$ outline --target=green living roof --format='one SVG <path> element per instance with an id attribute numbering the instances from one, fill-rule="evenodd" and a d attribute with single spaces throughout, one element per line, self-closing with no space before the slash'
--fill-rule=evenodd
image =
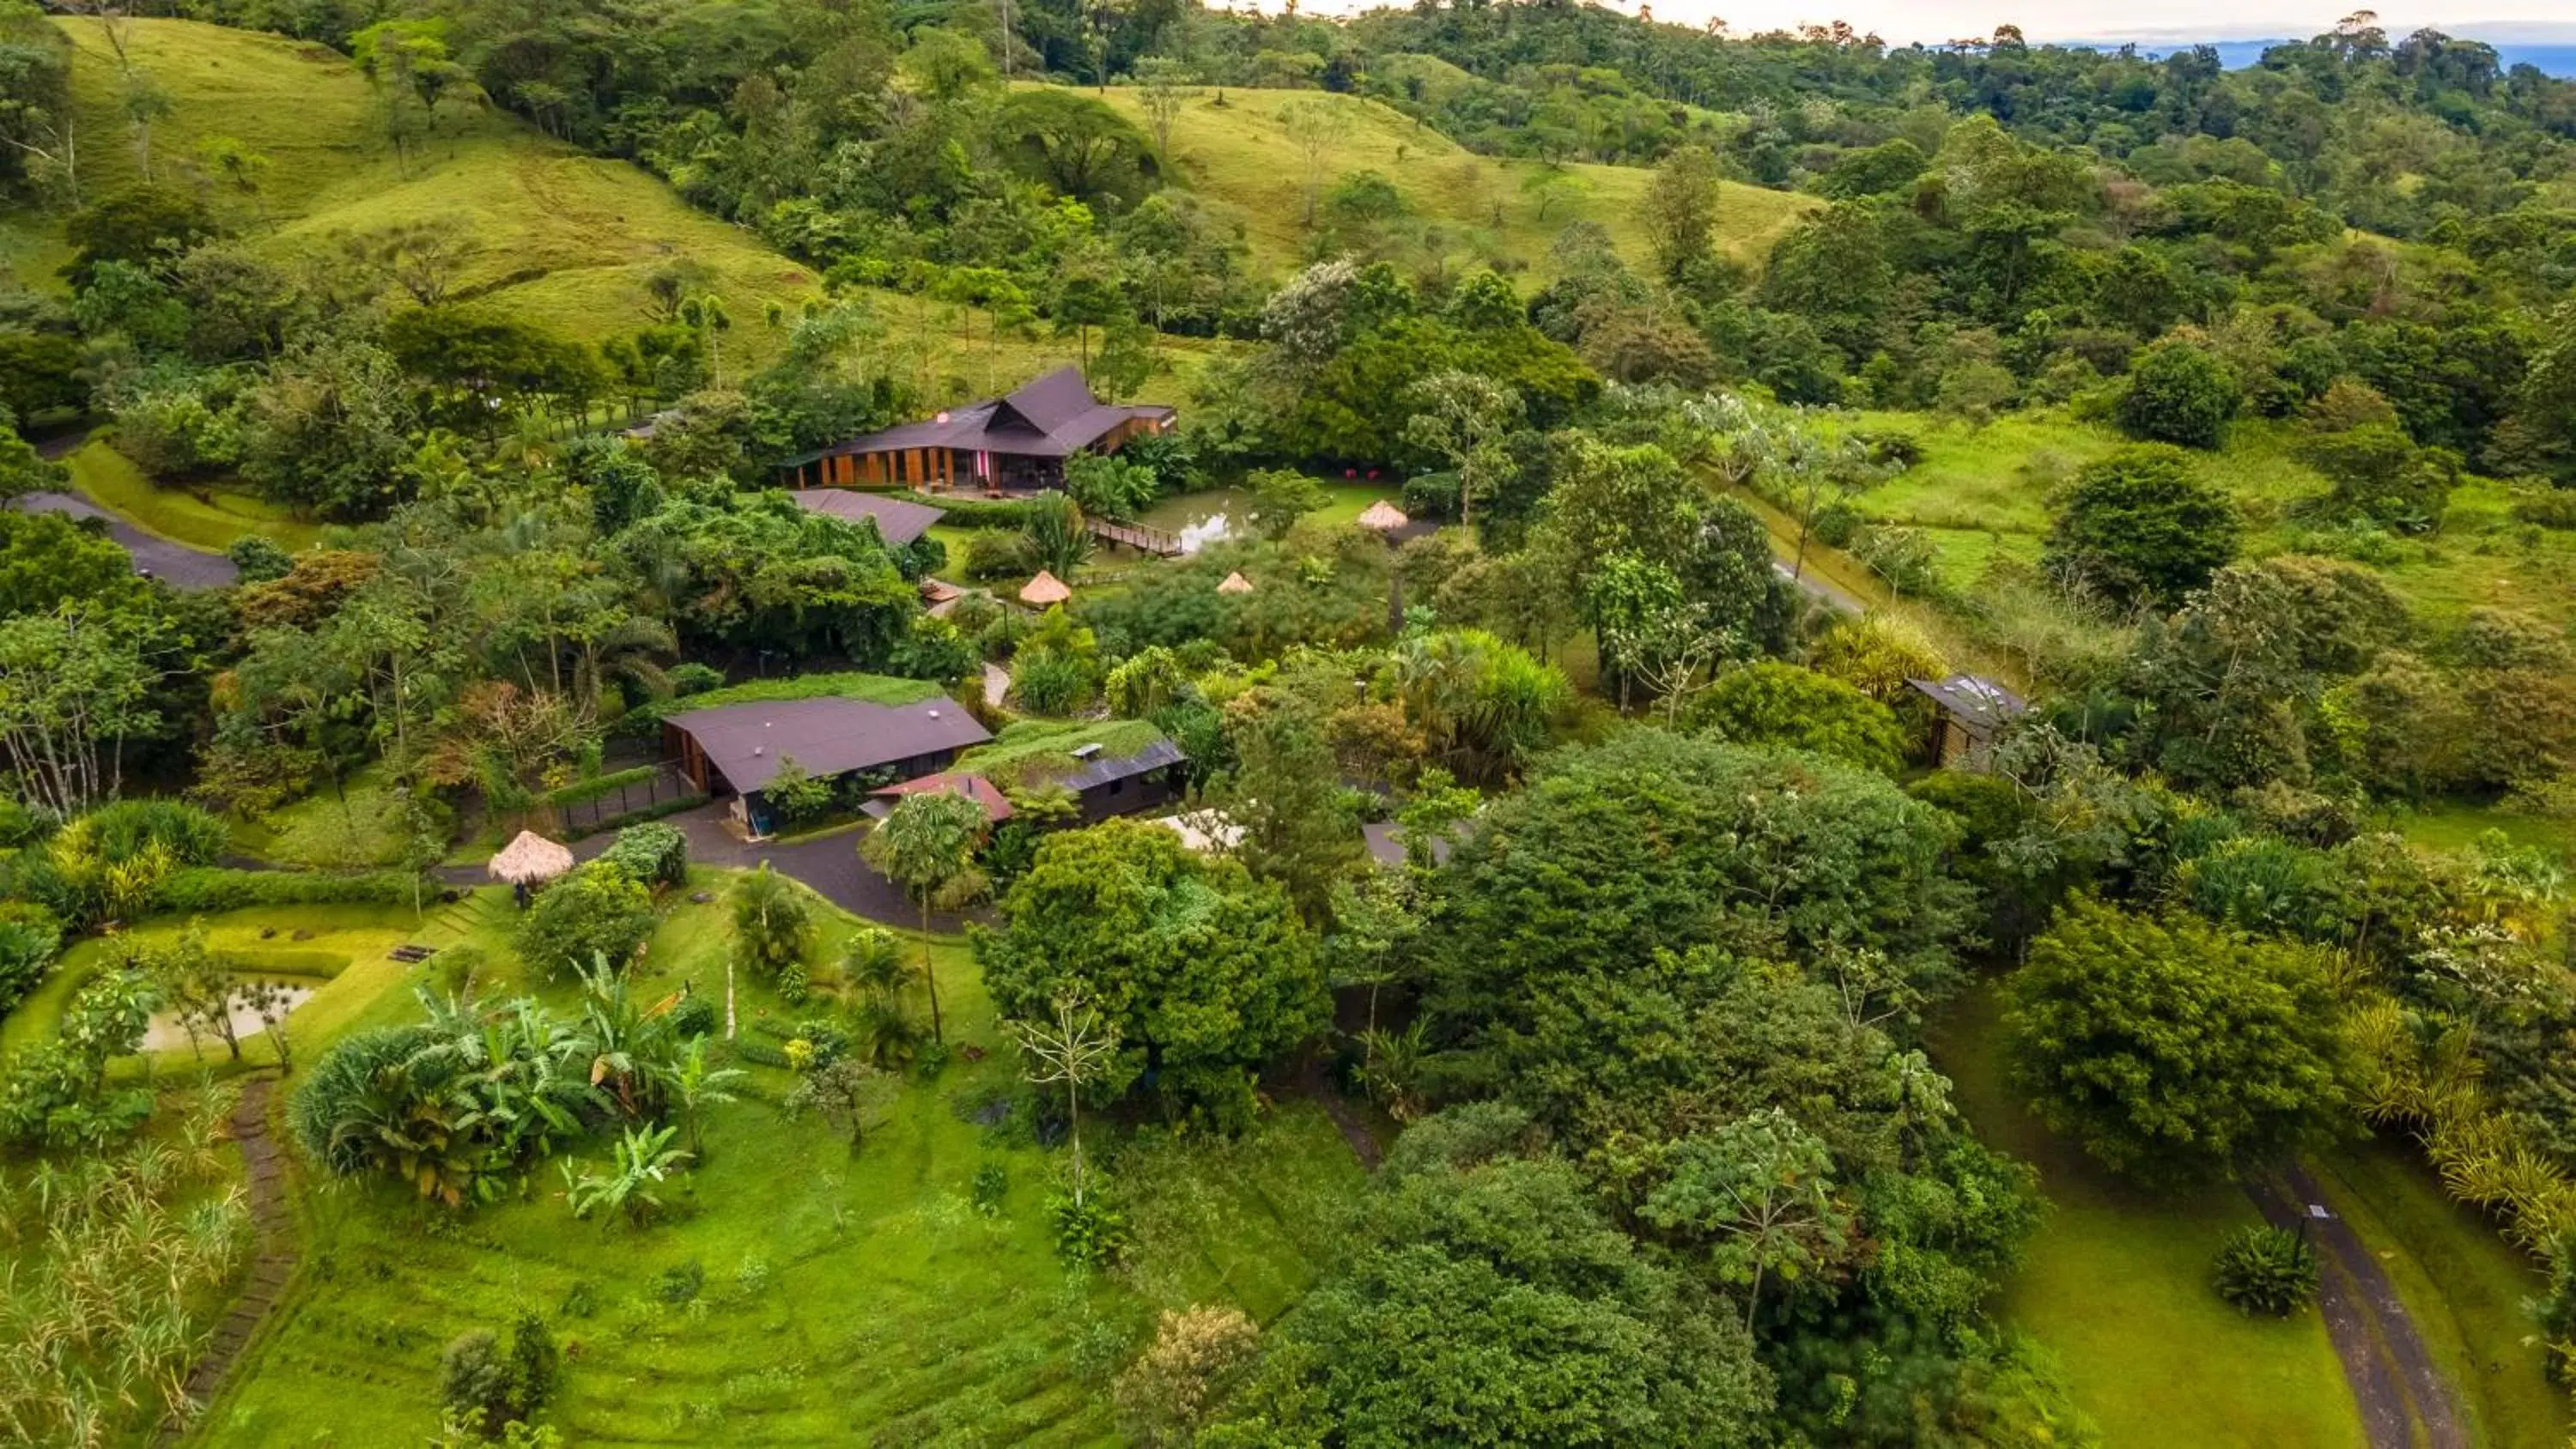
<path id="1" fill-rule="evenodd" d="M 834 697 L 890 706 L 916 703 L 940 694 L 938 686 L 927 681 L 853 671 L 813 674 L 756 680 L 685 696 L 651 701 L 639 707 L 637 713 L 658 719 L 677 714 L 741 704 Z"/>
<path id="2" fill-rule="evenodd" d="M 1013 781 L 1033 773 L 1068 773 L 1079 764 L 1074 751 L 1085 744 L 1097 744 L 1099 756 L 1113 758 L 1135 754 L 1165 739 L 1164 733 L 1148 722 L 1135 720 L 1076 721 L 1021 720 L 1008 725 L 990 742 L 965 751 L 952 768 Z"/>

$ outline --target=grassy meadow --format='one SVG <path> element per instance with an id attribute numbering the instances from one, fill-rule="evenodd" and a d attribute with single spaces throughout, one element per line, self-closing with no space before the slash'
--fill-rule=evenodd
<path id="1" fill-rule="evenodd" d="M 1954 1081 L 1957 1104 L 1985 1140 L 2038 1167 L 2051 1208 L 2001 1298 L 2004 1321 L 2046 1345 L 2056 1355 L 2076 1406 L 2097 1423 L 2108 1446 L 2188 1444 L 2205 1449 L 2258 1449 L 2296 1444 L 2311 1449 L 2357 1449 L 2368 1440 L 2321 1318 L 2313 1312 L 2279 1322 L 2246 1317 L 2225 1303 L 2209 1286 L 2210 1262 L 2228 1231 L 2261 1221 L 2251 1201 L 2231 1182 L 2173 1194 L 2148 1195 L 2100 1171 L 2074 1145 L 2052 1136 L 2005 1086 L 1998 1048 L 1999 1010 L 1990 987 L 1979 987 L 1951 1005 L 1933 1033 L 1935 1060 Z"/>
<path id="2" fill-rule="evenodd" d="M 1644 269 L 1651 261 L 1638 205 L 1651 173 L 1643 168 L 1575 163 L 1551 169 L 1539 162 L 1479 156 L 1377 100 L 1315 91 L 1227 89 L 1220 107 L 1211 88 L 1184 103 L 1172 128 L 1171 161 L 1186 184 L 1243 228 L 1257 270 L 1281 275 L 1305 261 L 1309 235 L 1303 223 L 1306 160 L 1281 115 L 1292 104 L 1320 104 L 1343 112 L 1347 130 L 1327 156 L 1325 188 L 1349 173 L 1374 169 L 1389 179 L 1416 214 L 1452 229 L 1458 253 L 1546 276 L 1550 243 L 1566 223 L 1587 219 L 1603 225 L 1629 264 Z M 1737 263 L 1758 267 L 1782 232 L 1821 202 L 1788 193 L 1726 182 L 1716 222 L 1719 245 Z M 1112 86 L 1102 97 L 1150 133 L 1141 95 L 1135 88 Z M 1552 169 L 1566 179 L 1563 193 L 1544 202 L 1528 183 Z"/>
<path id="3" fill-rule="evenodd" d="M 752 1088 L 706 1123 L 707 1161 L 667 1196 L 669 1217 L 644 1231 L 571 1218 L 552 1165 L 533 1176 L 525 1198 L 450 1219 L 391 1183 L 307 1184 L 300 1198 L 308 1267 L 279 1329 L 262 1340 L 203 1424 L 201 1443 L 367 1445 L 415 1438 L 434 1426 L 439 1351 L 452 1336 L 532 1307 L 548 1316 L 567 1351 L 566 1390 L 549 1415 L 579 1444 L 893 1442 L 1098 1443 L 1113 1428 L 1098 1376 L 1122 1363 L 1157 1308 L 1221 1299 L 1270 1318 L 1296 1299 L 1325 1251 L 1332 1205 L 1358 1181 L 1359 1167 L 1319 1108 L 1292 1102 L 1242 1143 L 1188 1142 L 1099 1130 L 1088 1144 L 1130 1190 L 1139 1254 L 1118 1275 L 1069 1275 L 1056 1263 L 1042 1206 L 1064 1154 L 1037 1147 L 1018 1114 L 985 1126 L 1014 1095 L 1017 1068 L 965 949 L 945 939 L 933 945 L 955 1063 L 933 1083 L 913 1082 L 855 1155 L 833 1128 L 781 1114 L 788 1073 L 755 1066 Z M 676 900 L 653 939 L 639 986 L 723 990 L 724 906 Z M 507 893 L 480 891 L 447 928 L 501 963 L 489 990 L 528 988 L 506 956 Z M 970 1201 L 975 1173 L 998 1165 L 1011 1184 L 1001 1212 L 987 1218 Z M 398 1020 L 411 1009 L 405 992 L 388 991 L 356 1026 Z M 786 1010 L 747 981 L 738 1002 L 744 1023 Z M 829 960 L 854 923 L 833 912 L 818 958 Z M 571 990 L 548 984 L 538 994 L 569 1009 Z M 692 885 L 720 887 L 719 874 L 699 871 Z"/>
<path id="4" fill-rule="evenodd" d="M 104 441 L 91 441 L 65 458 L 71 489 L 146 531 L 178 543 L 209 551 L 222 551 L 246 535 L 262 535 L 295 553 L 321 543 L 326 527 L 294 518 L 290 512 L 234 486 L 212 485 L 191 488 L 157 486 L 132 462 Z"/>
<path id="5" fill-rule="evenodd" d="M 1862 427 L 1911 433 L 1924 447 L 1920 463 L 1853 500 L 1870 519 L 1920 528 L 1932 538 L 1945 583 L 1971 593 L 1991 561 L 2037 562 L 2054 509 L 2053 495 L 2082 468 L 2128 442 L 2113 426 L 2070 418 L 2062 408 L 2005 414 L 1982 426 L 1913 413 L 1866 412 L 1855 415 Z M 2454 622 L 2474 606 L 2506 606 L 2576 623 L 2576 594 L 2565 583 L 2576 567 L 2576 534 L 2527 527 L 2510 518 L 2510 493 L 2496 480 L 2469 478 L 2453 494 L 2440 531 L 2427 537 L 2393 540 L 2387 553 L 2366 561 L 2428 623 Z M 2308 531 L 2293 506 L 2328 491 L 2327 480 L 2292 456 L 2296 424 L 2246 419 L 2233 424 L 2223 451 L 2191 454 L 2199 473 L 2235 500 L 2247 523 L 2245 550 L 2251 554 L 2322 551 L 2329 542 Z"/>

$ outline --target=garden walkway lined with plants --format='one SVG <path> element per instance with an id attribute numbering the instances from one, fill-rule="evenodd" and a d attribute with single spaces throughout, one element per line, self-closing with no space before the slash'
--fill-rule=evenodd
<path id="1" fill-rule="evenodd" d="M 187 1378 L 186 1393 L 192 1404 L 208 1404 L 291 1280 L 298 1261 L 291 1217 L 286 1200 L 282 1151 L 270 1133 L 268 1116 L 273 1080 L 263 1075 L 246 1081 L 230 1117 L 231 1135 L 245 1162 L 248 1201 L 257 1244 L 245 1284 Z M 173 1422 L 164 1425 L 162 1443 L 176 1442 L 186 1426 Z"/>
<path id="2" fill-rule="evenodd" d="M 2319 1267 L 2318 1299 L 2334 1348 L 2359 1407 L 2372 1449 L 2467 1449 L 2468 1441 L 2452 1394 L 2388 1274 L 2344 1218 L 2327 1206 L 2324 1191 L 2303 1168 L 2293 1163 L 2278 1171 L 2246 1177 L 2244 1188 L 2268 1223 L 2301 1233 L 2317 1252 Z"/>

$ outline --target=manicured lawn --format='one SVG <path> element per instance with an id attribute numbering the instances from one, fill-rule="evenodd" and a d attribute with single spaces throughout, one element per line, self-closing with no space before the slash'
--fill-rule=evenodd
<path id="1" fill-rule="evenodd" d="M 235 911 L 203 917 L 211 946 L 262 975 L 320 978 L 314 995 L 288 1019 L 289 1044 L 299 1055 L 338 1036 L 400 981 L 408 968 L 387 959 L 388 951 L 419 934 L 423 926 L 408 906 L 312 905 Z M 94 937 L 73 945 L 39 988 L 0 1024 L 0 1050 L 15 1051 L 51 1037 L 70 999 L 113 954 L 112 942 Z M 187 921 L 171 915 L 136 925 L 129 934 L 147 941 L 174 937 Z M 264 1036 L 245 1041 L 243 1059 L 249 1065 L 274 1063 L 274 1050 Z M 151 1065 L 156 1073 L 193 1067 L 190 1052 L 156 1053 Z M 203 1063 L 230 1069 L 220 1044 L 209 1042 Z M 111 1070 L 119 1077 L 141 1073 L 142 1059 L 125 1059 Z"/>
<path id="2" fill-rule="evenodd" d="M 2536 1445 L 2563 1442 L 2570 1413 L 2567 1395 L 2550 1384 L 2524 1301 L 2547 1291 L 2544 1271 L 2505 1242 L 2489 1222 L 2447 1197 L 2419 1151 L 2403 1138 L 2380 1137 L 2322 1155 L 2311 1167 L 2349 1222 L 2369 1241 L 2393 1246 L 2380 1254 L 2413 1320 L 2457 1393 L 2471 1444 Z"/>
<path id="3" fill-rule="evenodd" d="M 203 500 L 186 489 L 157 487 L 130 460 L 103 441 L 90 442 L 66 459 L 74 489 L 99 505 L 128 519 L 144 530 L 198 549 L 221 551 L 245 536 L 262 535 L 293 552 L 319 544 L 325 528 L 295 519 L 287 511 L 233 487 L 206 486 Z"/>
<path id="4" fill-rule="evenodd" d="M 1957 1103 L 1985 1139 L 2038 1166 L 2052 1209 L 2030 1246 L 2026 1263 L 2003 1287 L 2004 1319 L 2055 1352 L 2077 1406 L 2099 1425 L 2107 1445 L 2263 1446 L 2355 1447 L 2365 1441 L 2359 1417 L 2320 1318 L 2313 1314 L 2279 1322 L 2249 1318 L 2228 1307 L 2208 1286 L 2210 1262 L 2226 1232 L 2260 1218 L 2239 1189 L 2227 1184 L 2151 1198 L 2093 1168 L 2073 1146 L 2053 1137 L 2012 1099 L 2001 1079 L 1993 998 L 1983 986 L 1952 1006 L 1934 1033 L 1935 1058 L 1954 1079 Z"/>
<path id="5" fill-rule="evenodd" d="M 707 1161 L 670 1193 L 668 1219 L 641 1231 L 572 1218 L 551 1164 L 530 1177 L 522 1197 L 459 1217 L 423 1208 L 395 1183 L 305 1184 L 299 1200 L 307 1264 L 276 1329 L 251 1352 L 193 1442 L 228 1445 L 369 1445 L 414 1441 L 435 1427 L 440 1350 L 459 1332 L 504 1325 L 523 1306 L 546 1315 L 567 1352 L 566 1388 L 549 1416 L 574 1444 L 1101 1443 L 1114 1433 L 1105 1383 L 1163 1307 L 1222 1300 L 1269 1318 L 1295 1301 L 1332 1245 L 1332 1211 L 1360 1182 L 1359 1167 L 1319 1108 L 1287 1101 L 1251 1137 L 1233 1144 L 1097 1124 L 1085 1141 L 1129 1206 L 1139 1241 L 1132 1263 L 1114 1274 L 1070 1275 L 1056 1261 L 1043 1205 L 1066 1154 L 1036 1146 L 1017 1115 L 991 1127 L 974 1120 L 1013 1094 L 1017 1065 L 961 942 L 933 940 L 954 1063 L 934 1082 L 911 1081 L 859 1153 L 820 1121 L 787 1121 L 777 1105 L 792 1077 L 761 1066 L 743 1100 L 710 1116 Z M 638 984 L 721 993 L 729 931 L 723 905 L 670 896 Z M 493 952 L 489 992 L 527 987 L 505 944 L 515 913 L 497 888 L 443 914 L 422 939 L 464 939 Z M 989 1163 L 1006 1173 L 1010 1188 L 996 1217 L 972 1207 L 972 1179 Z M 350 1027 L 404 1020 L 415 1010 L 404 991 L 383 990 Z M 747 980 L 739 984 L 743 1030 L 779 1004 Z M 855 923 L 832 912 L 817 959 L 829 962 Z M 540 997 L 568 1008 L 573 988 L 542 983 Z M 691 887 L 721 892 L 723 872 L 696 871 Z M 607 1147 L 594 1139 L 572 1154 L 596 1162 Z"/>

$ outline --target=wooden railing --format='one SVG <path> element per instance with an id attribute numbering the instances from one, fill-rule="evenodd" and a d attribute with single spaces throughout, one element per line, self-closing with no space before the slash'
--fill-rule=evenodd
<path id="1" fill-rule="evenodd" d="M 1180 538 L 1175 534 L 1136 525 L 1120 523 L 1094 516 L 1086 516 L 1085 522 L 1090 532 L 1102 541 L 1123 544 L 1141 551 L 1167 557 L 1175 557 L 1183 553 Z"/>

